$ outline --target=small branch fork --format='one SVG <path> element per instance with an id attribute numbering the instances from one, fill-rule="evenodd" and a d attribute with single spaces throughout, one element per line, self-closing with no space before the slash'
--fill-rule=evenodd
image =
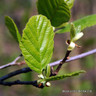
<path id="1" fill-rule="evenodd" d="M 6 82 L 4 81 L 10 78 L 19 74 L 30 72 L 32 71 L 29 67 L 25 67 L 27 68 L 20 69 L 10 73 L 6 75 L 1 77 L 0 80 L 0 85 L 8 86 L 17 85 L 32 85 L 38 88 L 43 88 L 44 87 L 43 84 L 40 86 L 37 84 L 37 80 L 33 81 L 22 81 L 18 80 L 10 82 Z"/>
<path id="2" fill-rule="evenodd" d="M 68 58 L 71 52 L 72 51 L 67 51 L 65 56 L 63 60 L 61 60 L 58 66 L 55 71 L 51 72 L 51 76 L 53 76 L 57 75 L 62 66 Z"/>
<path id="3" fill-rule="evenodd" d="M 20 54 L 16 59 L 9 63 L 2 66 L 0 66 L 0 69 L 2 69 L 12 66 L 21 65 L 25 64 L 25 61 L 20 62 L 16 62 L 24 55 Z"/>
<path id="4" fill-rule="evenodd" d="M 4 81 L 10 78 L 19 74 L 24 73 L 31 72 L 32 71 L 29 67 L 25 67 L 27 68 L 20 69 L 10 73 L 4 76 L 0 77 L 0 85 L 10 86 L 15 85 L 21 85 L 19 84 L 24 85 L 32 85 L 39 88 L 43 88 L 44 87 L 42 83 L 40 86 L 37 84 L 37 80 L 35 81 L 22 81 L 18 80 L 10 82 Z M 54 66 L 58 65 L 57 69 L 53 72 L 57 71 L 55 72 L 59 73 L 58 72 L 61 67 L 63 63 L 68 62 L 79 59 L 92 54 L 96 53 L 96 49 L 94 49 L 88 52 L 83 53 L 79 55 L 72 57 L 69 59 L 66 58 L 69 56 L 70 52 L 67 52 L 64 59 L 62 60 L 61 60 L 51 63 L 50 64 L 51 67 Z"/>
<path id="5" fill-rule="evenodd" d="M 91 55 L 96 53 L 96 49 L 94 49 L 92 50 L 81 54 L 71 57 L 69 58 L 71 59 L 68 59 L 65 61 L 66 63 L 69 62 L 79 59 L 80 59 L 87 56 Z M 59 64 L 60 62 L 61 60 L 62 62 L 62 59 L 57 61 L 49 64 L 51 65 L 49 66 L 55 66 Z"/>

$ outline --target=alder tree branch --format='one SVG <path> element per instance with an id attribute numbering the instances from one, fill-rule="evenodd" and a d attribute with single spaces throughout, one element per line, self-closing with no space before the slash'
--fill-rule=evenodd
<path id="1" fill-rule="evenodd" d="M 69 51 L 67 50 L 66 54 L 63 60 L 60 61 L 58 66 L 55 71 L 51 72 L 51 76 L 53 76 L 57 75 L 62 66 L 68 58 L 71 52 L 72 51 Z"/>
<path id="2" fill-rule="evenodd" d="M 71 57 L 70 59 L 66 59 L 65 62 L 69 62 L 72 61 L 83 58 L 83 57 L 96 53 L 96 49 L 94 49 L 88 52 L 83 53 L 79 55 Z M 22 57 L 24 55 L 20 54 L 15 60 L 10 63 L 0 66 L 0 69 L 2 69 L 12 66 L 25 64 L 25 62 L 21 62 L 15 63 L 14 62 L 18 61 L 20 59 L 20 55 Z M 62 60 L 63 59 L 59 60 L 55 62 L 50 63 L 50 66 L 55 66 L 59 64 L 60 64 L 60 63 Z M 12 62 L 13 62 L 13 63 L 12 64 Z"/>
<path id="3" fill-rule="evenodd" d="M 3 81 L 17 75 L 23 73 L 31 72 L 32 71 L 29 67 L 25 67 L 27 68 L 20 69 L 10 73 L 6 75 L 1 77 L 0 80 L 1 81 Z"/>
<path id="4" fill-rule="evenodd" d="M 26 68 L 20 69 L 16 71 L 10 73 L 6 75 L 1 77 L 0 80 L 0 85 L 10 86 L 19 84 L 20 85 L 32 85 L 39 88 L 43 88 L 44 86 L 43 85 L 39 86 L 37 83 L 37 81 L 22 81 L 18 80 L 10 82 L 3 81 L 17 75 L 22 73 L 26 73 L 32 71 L 29 67 Z M 74 56 L 64 62 L 69 62 L 75 60 L 80 59 L 89 55 L 94 54 L 96 53 L 96 49 L 94 49 L 88 52 L 86 52 L 76 56 Z M 62 60 L 60 60 L 52 63 L 50 63 L 51 68 L 53 66 L 54 66 L 58 65 L 58 63 L 59 65 Z M 65 55 L 65 57 L 66 57 L 66 56 Z"/>
<path id="5" fill-rule="evenodd" d="M 93 49 L 93 50 L 83 53 L 82 54 L 71 57 L 69 57 L 71 58 L 65 61 L 66 63 L 69 62 L 79 59 L 80 59 L 87 56 L 91 55 L 96 53 L 96 49 Z M 50 63 L 50 66 L 55 66 L 59 64 L 62 60 L 63 59 Z"/>
<path id="6" fill-rule="evenodd" d="M 20 54 L 16 59 L 9 63 L 4 65 L 0 66 L 0 69 L 3 69 L 8 67 L 17 65 L 21 65 L 25 64 L 25 61 L 20 62 L 16 62 L 24 55 Z"/>
<path id="7" fill-rule="evenodd" d="M 0 85 L 8 86 L 17 85 L 32 85 L 38 88 L 43 88 L 44 87 L 42 83 L 40 86 L 37 84 L 37 80 L 33 81 L 22 81 L 18 80 L 9 82 L 5 81 L 7 82 L 4 81 L 10 78 L 19 74 L 24 73 L 31 72 L 32 71 L 29 67 L 25 67 L 27 68 L 20 69 L 10 73 L 6 75 L 1 77 L 0 80 Z"/>
<path id="8" fill-rule="evenodd" d="M 8 86 L 17 85 L 32 85 L 38 88 L 44 88 L 43 84 L 40 85 L 40 87 L 37 83 L 37 79 L 36 81 L 25 81 L 15 80 L 17 81 L 7 82 L 0 82 L 0 85 Z"/>

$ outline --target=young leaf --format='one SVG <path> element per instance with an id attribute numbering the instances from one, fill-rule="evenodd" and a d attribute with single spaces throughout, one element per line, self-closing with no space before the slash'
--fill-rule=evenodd
<path id="1" fill-rule="evenodd" d="M 46 77 L 49 77 L 51 73 L 51 69 L 49 63 L 46 67 L 45 71 L 46 75 L 45 73 Z"/>
<path id="2" fill-rule="evenodd" d="M 41 15 L 37 15 L 32 17 L 31 17 L 26 25 L 25 29 L 23 30 L 23 34 L 20 45 L 21 50 L 26 62 L 30 68 L 39 73 L 42 73 L 42 71 L 50 61 L 51 57 L 52 57 L 53 49 L 54 42 L 53 40 L 54 36 L 53 27 L 52 27 L 50 22 L 45 16 Z"/>
<path id="3" fill-rule="evenodd" d="M 67 74 L 62 75 L 58 76 L 60 75 L 49 77 L 50 78 L 46 78 L 46 82 L 51 81 L 63 79 L 69 77 L 76 76 L 80 74 L 81 73 L 85 73 L 85 71 L 83 70 L 79 70 L 81 71 L 74 72 Z"/>
<path id="4" fill-rule="evenodd" d="M 69 21 L 70 17 L 70 12 L 69 7 L 65 1 L 63 0 L 38 0 L 37 4 L 38 12 L 39 14 L 43 14 L 44 15 L 49 19 L 50 19 L 52 26 L 57 27 L 64 23 Z"/>
<path id="5" fill-rule="evenodd" d="M 71 23 L 70 36 L 72 42 L 74 42 L 81 38 L 83 36 L 83 32 L 81 32 L 81 26 L 77 26 L 77 28 L 75 27 L 73 23 Z"/>
<path id="6" fill-rule="evenodd" d="M 64 0 L 68 5 L 70 10 L 72 8 L 75 0 Z"/>
<path id="7" fill-rule="evenodd" d="M 70 35 L 71 39 L 75 37 L 76 33 L 76 29 L 73 23 L 71 23 Z"/>
<path id="8" fill-rule="evenodd" d="M 81 26 L 81 30 L 86 29 L 84 28 L 90 27 L 96 25 L 96 14 L 92 15 L 90 15 L 82 18 L 73 22 L 75 26 L 76 27 L 80 25 Z M 59 30 L 55 33 L 63 33 L 71 31 L 70 30 L 70 26 L 71 28 L 70 24 L 67 24 L 65 28 Z"/>
<path id="9" fill-rule="evenodd" d="M 12 18 L 8 17 L 10 16 L 5 16 L 5 23 L 10 32 L 14 38 L 15 38 L 17 42 L 20 42 L 21 38 L 21 36 L 15 23 Z"/>

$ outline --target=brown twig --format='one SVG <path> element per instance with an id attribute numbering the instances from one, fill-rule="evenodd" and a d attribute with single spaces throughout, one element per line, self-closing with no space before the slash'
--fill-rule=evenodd
<path id="1" fill-rule="evenodd" d="M 72 57 L 69 59 L 68 58 L 71 51 L 67 51 L 65 56 L 63 60 L 55 61 L 57 62 L 50 63 L 50 66 L 54 66 L 58 65 L 58 66 L 54 72 L 53 69 L 50 76 L 54 76 L 57 75 L 62 66 L 65 62 L 69 62 L 75 60 L 80 59 L 86 56 L 96 53 L 96 49 L 94 49 L 88 52 L 83 53 L 79 55 Z"/>
<path id="2" fill-rule="evenodd" d="M 87 56 L 91 55 L 96 53 L 96 49 L 94 49 L 92 50 L 81 54 L 71 57 L 69 57 L 71 58 L 65 61 L 66 63 L 69 62 L 79 59 L 80 59 Z M 51 63 L 50 62 L 50 66 L 55 66 L 59 64 L 61 64 L 59 63 L 63 60 L 62 59 Z"/>
<path id="3" fill-rule="evenodd" d="M 58 66 L 55 71 L 51 72 L 52 73 L 51 76 L 53 76 L 57 75 L 62 66 L 68 58 L 71 51 L 69 51 L 67 50 L 66 54 L 63 60 L 60 61 Z"/>

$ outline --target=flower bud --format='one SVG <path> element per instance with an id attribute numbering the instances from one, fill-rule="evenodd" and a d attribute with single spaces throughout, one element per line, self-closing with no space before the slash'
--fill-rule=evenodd
<path id="1" fill-rule="evenodd" d="M 71 51 L 72 50 L 75 48 L 75 43 L 74 42 L 70 42 L 70 43 L 67 50 Z"/>
<path id="2" fill-rule="evenodd" d="M 50 87 L 51 85 L 51 83 L 50 82 L 46 82 L 46 87 Z"/>
<path id="3" fill-rule="evenodd" d="M 41 73 L 39 76 L 38 74 L 38 78 L 43 79 L 44 79 L 44 77 Z"/>
<path id="4" fill-rule="evenodd" d="M 79 34 L 78 32 L 72 40 L 74 42 L 81 38 L 84 34 L 82 33 L 84 32 L 80 32 Z"/>
<path id="5" fill-rule="evenodd" d="M 55 29 L 55 27 L 53 27 L 53 32 Z"/>

